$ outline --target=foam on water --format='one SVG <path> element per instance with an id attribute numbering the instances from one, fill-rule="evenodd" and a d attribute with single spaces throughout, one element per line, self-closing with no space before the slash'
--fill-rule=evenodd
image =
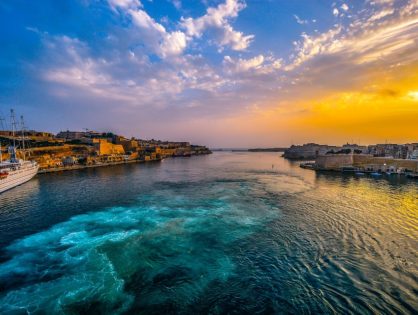
<path id="1" fill-rule="evenodd" d="M 0 265 L 0 286 L 8 292 L 0 297 L 0 303 L 4 311 L 26 310 L 32 312 L 39 310 L 47 310 L 58 313 L 85 311 L 93 309 L 108 313 L 122 313 L 131 307 L 135 300 L 142 306 L 163 305 L 167 303 L 176 303 L 180 309 L 191 303 L 214 281 L 225 282 L 234 272 L 234 264 L 227 251 L 228 247 L 256 230 L 263 222 L 279 215 L 278 209 L 259 197 L 254 201 L 247 182 L 241 181 L 209 184 L 205 182 L 199 191 L 199 183 L 160 184 L 160 189 L 152 195 L 144 195 L 139 198 L 135 206 L 110 208 L 105 210 L 76 216 L 45 231 L 31 235 L 13 243 L 7 249 L 9 260 Z"/>

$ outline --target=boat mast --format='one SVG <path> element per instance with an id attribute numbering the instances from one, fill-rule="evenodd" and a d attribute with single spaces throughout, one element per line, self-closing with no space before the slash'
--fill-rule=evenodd
<path id="1" fill-rule="evenodd" d="M 20 120 L 21 124 L 21 134 L 22 144 L 23 160 L 25 160 L 25 154 L 26 156 L 25 147 L 25 132 L 24 134 L 25 129 L 23 117 L 23 115 L 20 116 L 21 122 Z"/>
<path id="2" fill-rule="evenodd" d="M 13 146 L 9 146 L 10 161 L 13 163 L 17 163 L 18 162 L 16 152 L 16 143 L 15 134 L 16 124 L 14 111 L 15 110 L 11 109 L 11 118 L 12 132 L 13 142 Z"/>
<path id="3" fill-rule="evenodd" d="M 13 147 L 16 147 L 15 138 L 15 124 L 16 126 L 15 117 L 14 111 L 13 109 L 9 110 L 11 111 L 11 123 L 12 131 L 13 143 Z"/>
<path id="4" fill-rule="evenodd" d="M 4 121 L 5 123 L 5 118 L 1 115 L 2 113 L 0 112 L 0 125 L 1 131 L 5 131 L 6 129 L 5 130 L 5 125 Z"/>

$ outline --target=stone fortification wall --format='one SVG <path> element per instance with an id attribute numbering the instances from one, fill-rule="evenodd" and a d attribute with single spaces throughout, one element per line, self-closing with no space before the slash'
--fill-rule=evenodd
<path id="1" fill-rule="evenodd" d="M 353 165 L 353 155 L 351 154 L 343 154 L 339 155 L 322 155 L 317 157 L 315 163 L 316 167 L 320 169 L 339 169 L 344 166 L 349 166 Z"/>
<path id="2" fill-rule="evenodd" d="M 399 169 L 402 168 L 410 170 L 414 172 L 418 172 L 418 160 L 397 159 L 386 157 L 373 157 L 372 155 L 360 154 L 340 154 L 338 155 L 322 155 L 317 157 L 315 164 L 316 168 L 320 169 L 331 170 L 338 170 L 345 166 L 352 166 L 362 168 L 369 168 L 373 170 L 378 170 L 385 171 L 391 168 Z"/>
<path id="3" fill-rule="evenodd" d="M 353 165 L 357 167 L 366 167 L 369 165 L 376 165 L 380 166 L 382 170 L 386 170 L 391 167 L 397 168 L 404 168 L 418 173 L 418 160 L 397 159 L 386 157 L 374 157 L 370 155 L 353 155 Z"/>

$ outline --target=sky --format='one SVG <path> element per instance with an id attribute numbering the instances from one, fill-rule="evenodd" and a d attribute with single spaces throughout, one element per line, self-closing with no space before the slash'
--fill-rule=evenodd
<path id="1" fill-rule="evenodd" d="M 418 142 L 418 0 L 367 0 L 363 1 L 289 0 L 53 0 L 1 0 L 0 8 L 0 115 L 7 116 L 10 108 L 23 115 L 29 129 L 57 132 L 61 130 L 83 130 L 110 131 L 130 137 L 184 141 L 216 147 L 258 147 L 285 146 L 309 142 L 339 144 L 347 142 L 365 144 L 391 142 L 397 143 Z"/>

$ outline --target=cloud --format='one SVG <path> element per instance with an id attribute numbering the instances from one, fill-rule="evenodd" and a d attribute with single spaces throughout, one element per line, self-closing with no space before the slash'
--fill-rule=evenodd
<path id="1" fill-rule="evenodd" d="M 199 118 L 210 122 L 222 119 L 228 121 L 248 113 L 248 123 L 256 115 L 270 115 L 271 129 L 277 131 L 277 115 L 283 124 L 288 118 L 305 113 L 316 113 L 313 105 L 324 99 L 327 107 L 322 110 L 332 112 L 332 106 L 338 107 L 340 103 L 349 106 L 351 99 L 362 99 L 362 106 L 367 106 L 368 93 L 362 93 L 363 89 L 389 90 L 390 84 L 380 87 L 379 80 L 396 81 L 395 75 L 398 71 L 418 63 L 418 23 L 417 0 L 406 2 L 404 6 L 392 7 L 388 4 L 366 4 L 364 10 L 356 11 L 356 7 L 349 8 L 351 17 L 333 20 L 335 24 L 321 32 L 307 29 L 297 38 L 292 51 L 288 55 L 283 48 L 272 52 L 265 46 L 249 48 L 255 37 L 236 30 L 233 21 L 245 7 L 244 2 L 229 0 L 207 9 L 205 14 L 196 18 L 182 18 L 176 21 L 170 16 L 170 23 L 162 25 L 146 11 L 139 1 L 109 1 L 107 8 L 115 23 L 102 31 L 106 35 L 89 42 L 89 36 L 55 36 L 33 23 L 30 36 L 40 36 L 43 45 L 39 52 L 42 59 L 27 69 L 32 72 L 31 81 L 39 83 L 39 89 L 49 100 L 50 107 L 77 106 L 85 112 L 91 109 L 91 114 L 85 114 L 86 120 L 93 121 L 97 113 L 111 123 L 125 125 L 119 122 L 130 120 L 130 124 L 145 125 L 155 132 L 151 122 L 162 122 L 157 126 L 168 131 L 168 126 L 189 126 L 187 122 Z M 397 91 L 392 98 L 385 96 L 385 102 L 393 102 L 402 96 L 406 102 L 416 104 L 415 96 L 408 95 L 409 91 L 417 91 L 418 86 L 408 86 L 407 90 Z M 214 43 L 223 56 L 216 55 L 204 45 L 208 42 Z M 337 5 L 339 18 L 346 11 L 341 3 Z M 259 129 L 265 128 L 260 117 Z M 296 22 L 305 21 L 294 15 Z M 336 95 L 328 99 L 326 95 Z"/>
<path id="2" fill-rule="evenodd" d="M 160 46 L 161 50 L 161 54 L 162 56 L 173 55 L 178 55 L 182 53 L 186 47 L 187 43 L 185 34 L 183 32 L 177 31 L 173 31 L 175 32 L 165 34 L 164 39 Z"/>
<path id="3" fill-rule="evenodd" d="M 130 8 L 142 7 L 142 5 L 140 1 L 138 0 L 108 0 L 109 5 L 115 10 L 117 8 L 127 9 Z"/>
<path id="4" fill-rule="evenodd" d="M 296 55 L 292 63 L 286 66 L 286 70 L 291 70 L 317 55 L 334 50 L 336 46 L 340 45 L 339 39 L 337 39 L 343 28 L 340 25 L 327 31 L 321 34 L 314 36 L 303 33 L 301 34 L 302 40 L 297 42 L 296 43 Z"/>
<path id="5" fill-rule="evenodd" d="M 368 3 L 369 1 L 371 5 L 393 5 L 394 1 L 395 0 L 368 0 Z"/>
<path id="6" fill-rule="evenodd" d="M 187 45 L 186 35 L 182 31 L 167 32 L 164 26 L 154 20 L 146 11 L 142 9 L 142 4 L 137 0 L 108 0 L 110 6 L 115 10 L 118 8 L 123 13 L 131 17 L 133 23 L 137 28 L 138 32 L 136 36 L 140 37 L 144 44 L 154 53 L 163 58 L 181 54 L 185 49 Z"/>
<path id="7" fill-rule="evenodd" d="M 127 15 L 131 17 L 133 24 L 137 27 L 138 33 L 137 35 L 150 50 L 162 58 L 178 55 L 182 54 L 187 47 L 188 43 L 195 38 L 200 38 L 206 30 L 212 30 L 217 44 L 221 47 L 229 46 L 232 50 L 241 51 L 247 49 L 254 37 L 253 35 L 245 35 L 241 32 L 235 30 L 230 23 L 230 19 L 238 16 L 239 11 L 245 8 L 245 4 L 237 0 L 226 0 L 226 2 L 215 7 L 209 7 L 205 15 L 195 19 L 191 18 L 182 18 L 180 24 L 181 27 L 185 32 L 181 30 L 167 31 L 163 25 L 155 21 L 142 7 L 140 2 L 135 0 L 109 0 L 109 3 L 112 8 L 117 8 Z M 173 5 L 180 6 L 181 2 L 175 1 Z"/>
<path id="8" fill-rule="evenodd" d="M 253 69 L 259 69 L 262 65 L 264 61 L 264 57 L 263 55 L 259 55 L 250 59 L 242 59 L 234 60 L 229 56 L 225 56 L 224 58 L 224 62 L 227 66 L 231 67 L 232 66 L 233 71 L 236 72 L 244 72 Z"/>
<path id="9" fill-rule="evenodd" d="M 175 8 L 179 10 L 180 8 L 181 10 L 182 6 L 181 0 L 172 0 L 172 2 Z"/>
<path id="10" fill-rule="evenodd" d="M 207 13 L 203 16 L 196 19 L 191 18 L 187 18 L 183 19 L 183 25 L 187 31 L 188 36 L 195 36 L 199 37 L 202 35 L 203 31 L 210 27 L 222 28 L 228 24 L 226 19 L 238 16 L 238 12 L 245 8 L 245 4 L 237 0 L 226 0 L 225 4 L 219 4 L 217 8 L 210 7 L 207 9 Z"/>
<path id="11" fill-rule="evenodd" d="M 393 14 L 394 13 L 394 9 L 392 8 L 388 8 L 377 12 L 369 18 L 369 22 L 379 20 L 383 18 Z"/>
<path id="12" fill-rule="evenodd" d="M 26 27 L 25 28 L 25 29 L 31 32 L 39 34 L 42 33 L 37 29 L 39 28 L 33 27 L 28 26 Z"/>
<path id="13" fill-rule="evenodd" d="M 223 34 L 219 42 L 220 45 L 223 46 L 229 45 L 233 50 L 240 51 L 247 49 L 249 46 L 254 37 L 253 35 L 245 35 L 241 32 L 236 31 L 229 25 L 225 25 L 223 29 Z"/>
<path id="14" fill-rule="evenodd" d="M 336 8 L 334 8 L 332 14 L 333 12 L 333 15 L 337 17 L 339 14 L 339 10 Z"/>
<path id="15" fill-rule="evenodd" d="M 340 8 L 345 11 L 348 11 L 349 9 L 348 5 L 344 3 L 343 3 Z"/>
<path id="16" fill-rule="evenodd" d="M 72 38 L 65 36 L 46 36 L 44 39 L 44 44 L 48 49 L 48 59 L 55 61 L 41 72 L 43 79 L 61 87 L 57 90 L 63 91 L 63 87 L 68 87 L 77 89 L 85 94 L 91 94 L 99 98 L 123 101 L 128 103 L 134 100 L 129 93 L 139 83 L 128 79 L 126 81 L 121 74 L 120 78 L 114 75 L 114 70 L 122 64 L 119 60 L 109 61 L 103 58 L 95 59 L 91 57 L 91 52 L 87 44 L 76 38 Z M 133 58 L 126 63 L 133 65 Z M 146 85 L 146 79 L 140 83 Z"/>
<path id="17" fill-rule="evenodd" d="M 234 30 L 230 24 L 229 20 L 238 16 L 238 13 L 246 7 L 245 3 L 238 0 L 226 0 L 224 4 L 220 4 L 216 7 L 209 7 L 206 12 L 206 14 L 198 18 L 182 18 L 181 23 L 182 27 L 186 30 L 186 34 L 190 37 L 195 37 L 200 38 L 206 30 L 214 30 L 217 35 L 217 43 L 221 46 L 229 46 L 234 50 L 246 50 L 254 38 L 254 35 L 245 35 L 241 32 Z"/>
<path id="18" fill-rule="evenodd" d="M 293 15 L 296 20 L 297 23 L 301 25 L 307 24 L 309 23 L 308 20 L 304 20 L 299 18 L 299 16 L 295 15 Z"/>
<path id="19" fill-rule="evenodd" d="M 45 66 L 41 70 L 41 78 L 49 83 L 49 93 L 59 98 L 75 95 L 89 99 L 94 98 L 102 103 L 115 101 L 120 102 L 127 108 L 147 107 L 152 108 L 165 108 L 177 102 L 187 108 L 191 103 L 198 104 L 192 97 L 184 99 L 183 92 L 194 90 L 205 91 L 209 93 L 213 93 L 226 84 L 225 80 L 210 67 L 206 63 L 202 56 L 179 56 L 157 63 L 152 63 L 147 58 L 139 57 L 131 50 L 121 55 L 120 51 L 114 50 L 108 56 L 99 58 L 92 57 L 93 53 L 87 44 L 78 39 L 65 36 L 53 36 L 46 34 L 43 39 L 43 43 L 48 52 L 44 62 Z M 174 37 L 165 41 L 171 45 L 169 49 L 173 50 L 177 49 L 177 43 L 182 40 L 182 35 L 174 32 L 168 34 Z M 179 40 L 176 36 L 181 36 Z"/>
<path id="20" fill-rule="evenodd" d="M 292 62 L 286 66 L 286 70 L 291 70 L 300 65 L 318 56 L 334 55 L 336 56 L 340 55 L 354 64 L 368 63 L 386 59 L 390 56 L 398 57 L 402 52 L 417 46 L 418 26 L 418 12 L 412 15 L 410 11 L 398 10 L 398 15 L 395 15 L 393 10 L 384 7 L 379 10 L 371 13 L 365 12 L 369 16 L 359 17 L 347 26 L 340 24 L 336 25 L 327 31 L 319 34 L 309 35 L 305 33 L 301 34 L 302 40 L 296 42 L 296 52 Z M 377 23 L 384 17 L 391 17 L 384 23 Z"/>
<path id="21" fill-rule="evenodd" d="M 132 17 L 135 24 L 139 27 L 155 33 L 162 34 L 166 33 L 165 27 L 158 23 L 153 19 L 143 10 L 135 10 L 131 9 L 128 11 Z"/>
<path id="22" fill-rule="evenodd" d="M 142 36 L 143 41 L 158 55 L 163 58 L 170 56 L 181 54 L 185 49 L 187 45 L 186 35 L 180 31 L 167 32 L 164 26 L 157 22 L 152 18 L 142 9 L 130 9 L 127 11 L 132 18 L 133 22 L 141 32 L 138 35 Z"/>
<path id="23" fill-rule="evenodd" d="M 282 59 L 276 59 L 271 56 L 266 57 L 260 54 L 252 58 L 246 59 L 238 58 L 240 59 L 235 59 L 229 56 L 225 56 L 223 62 L 224 67 L 226 68 L 229 73 L 242 73 L 250 71 L 254 71 L 257 74 L 265 74 L 273 72 L 271 71 L 279 70 L 282 66 Z"/>
<path id="24" fill-rule="evenodd" d="M 140 8 L 129 8 L 124 11 L 135 27 L 129 32 L 131 43 L 127 43 L 126 47 L 136 47 L 128 51 L 122 50 L 108 51 L 104 58 L 93 57 L 86 44 L 75 39 L 63 38 L 55 41 L 54 46 L 65 45 L 59 49 L 65 51 L 67 57 L 53 67 L 48 67 L 43 76 L 45 80 L 81 89 L 100 98 L 122 100 L 127 104 L 134 106 L 170 107 L 170 105 L 197 109 L 211 115 L 214 103 L 203 109 L 210 99 L 216 103 L 235 102 L 233 107 L 237 109 L 249 106 L 255 102 L 267 104 L 278 98 L 286 100 L 295 97 L 301 97 L 299 93 L 290 92 L 303 86 L 307 96 L 320 90 L 316 86 L 324 85 L 337 88 L 348 86 L 364 78 L 365 65 L 391 60 L 395 61 L 398 54 L 407 60 L 413 56 L 407 50 L 417 46 L 413 39 L 417 32 L 417 22 L 413 16 L 405 14 L 384 24 L 375 25 L 372 16 L 377 10 L 368 16 L 358 17 L 352 21 L 352 26 L 337 25 L 325 32 L 313 35 L 302 33 L 301 40 L 296 43 L 294 54 L 288 60 L 261 53 L 252 56 L 248 52 L 246 58 L 232 54 L 225 55 L 219 68 L 216 64 L 209 64 L 203 55 L 184 54 L 188 44 L 214 25 L 221 27 L 223 35 L 229 32 L 230 36 L 219 37 L 219 46 L 227 45 L 239 50 L 244 47 L 237 46 L 242 40 L 228 23 L 227 17 L 235 17 L 243 7 L 239 2 L 228 1 L 214 8 L 208 8 L 207 14 L 194 20 L 181 19 L 182 30 L 174 30 L 170 32 Z M 137 39 L 143 41 L 147 49 L 163 58 L 158 62 L 152 62 L 143 53 L 142 47 L 134 44 Z M 200 99 L 203 92 L 206 99 Z M 56 44 L 60 41 L 68 45 Z M 186 28 L 187 20 L 191 24 Z M 367 24 L 367 30 L 361 26 Z"/>

